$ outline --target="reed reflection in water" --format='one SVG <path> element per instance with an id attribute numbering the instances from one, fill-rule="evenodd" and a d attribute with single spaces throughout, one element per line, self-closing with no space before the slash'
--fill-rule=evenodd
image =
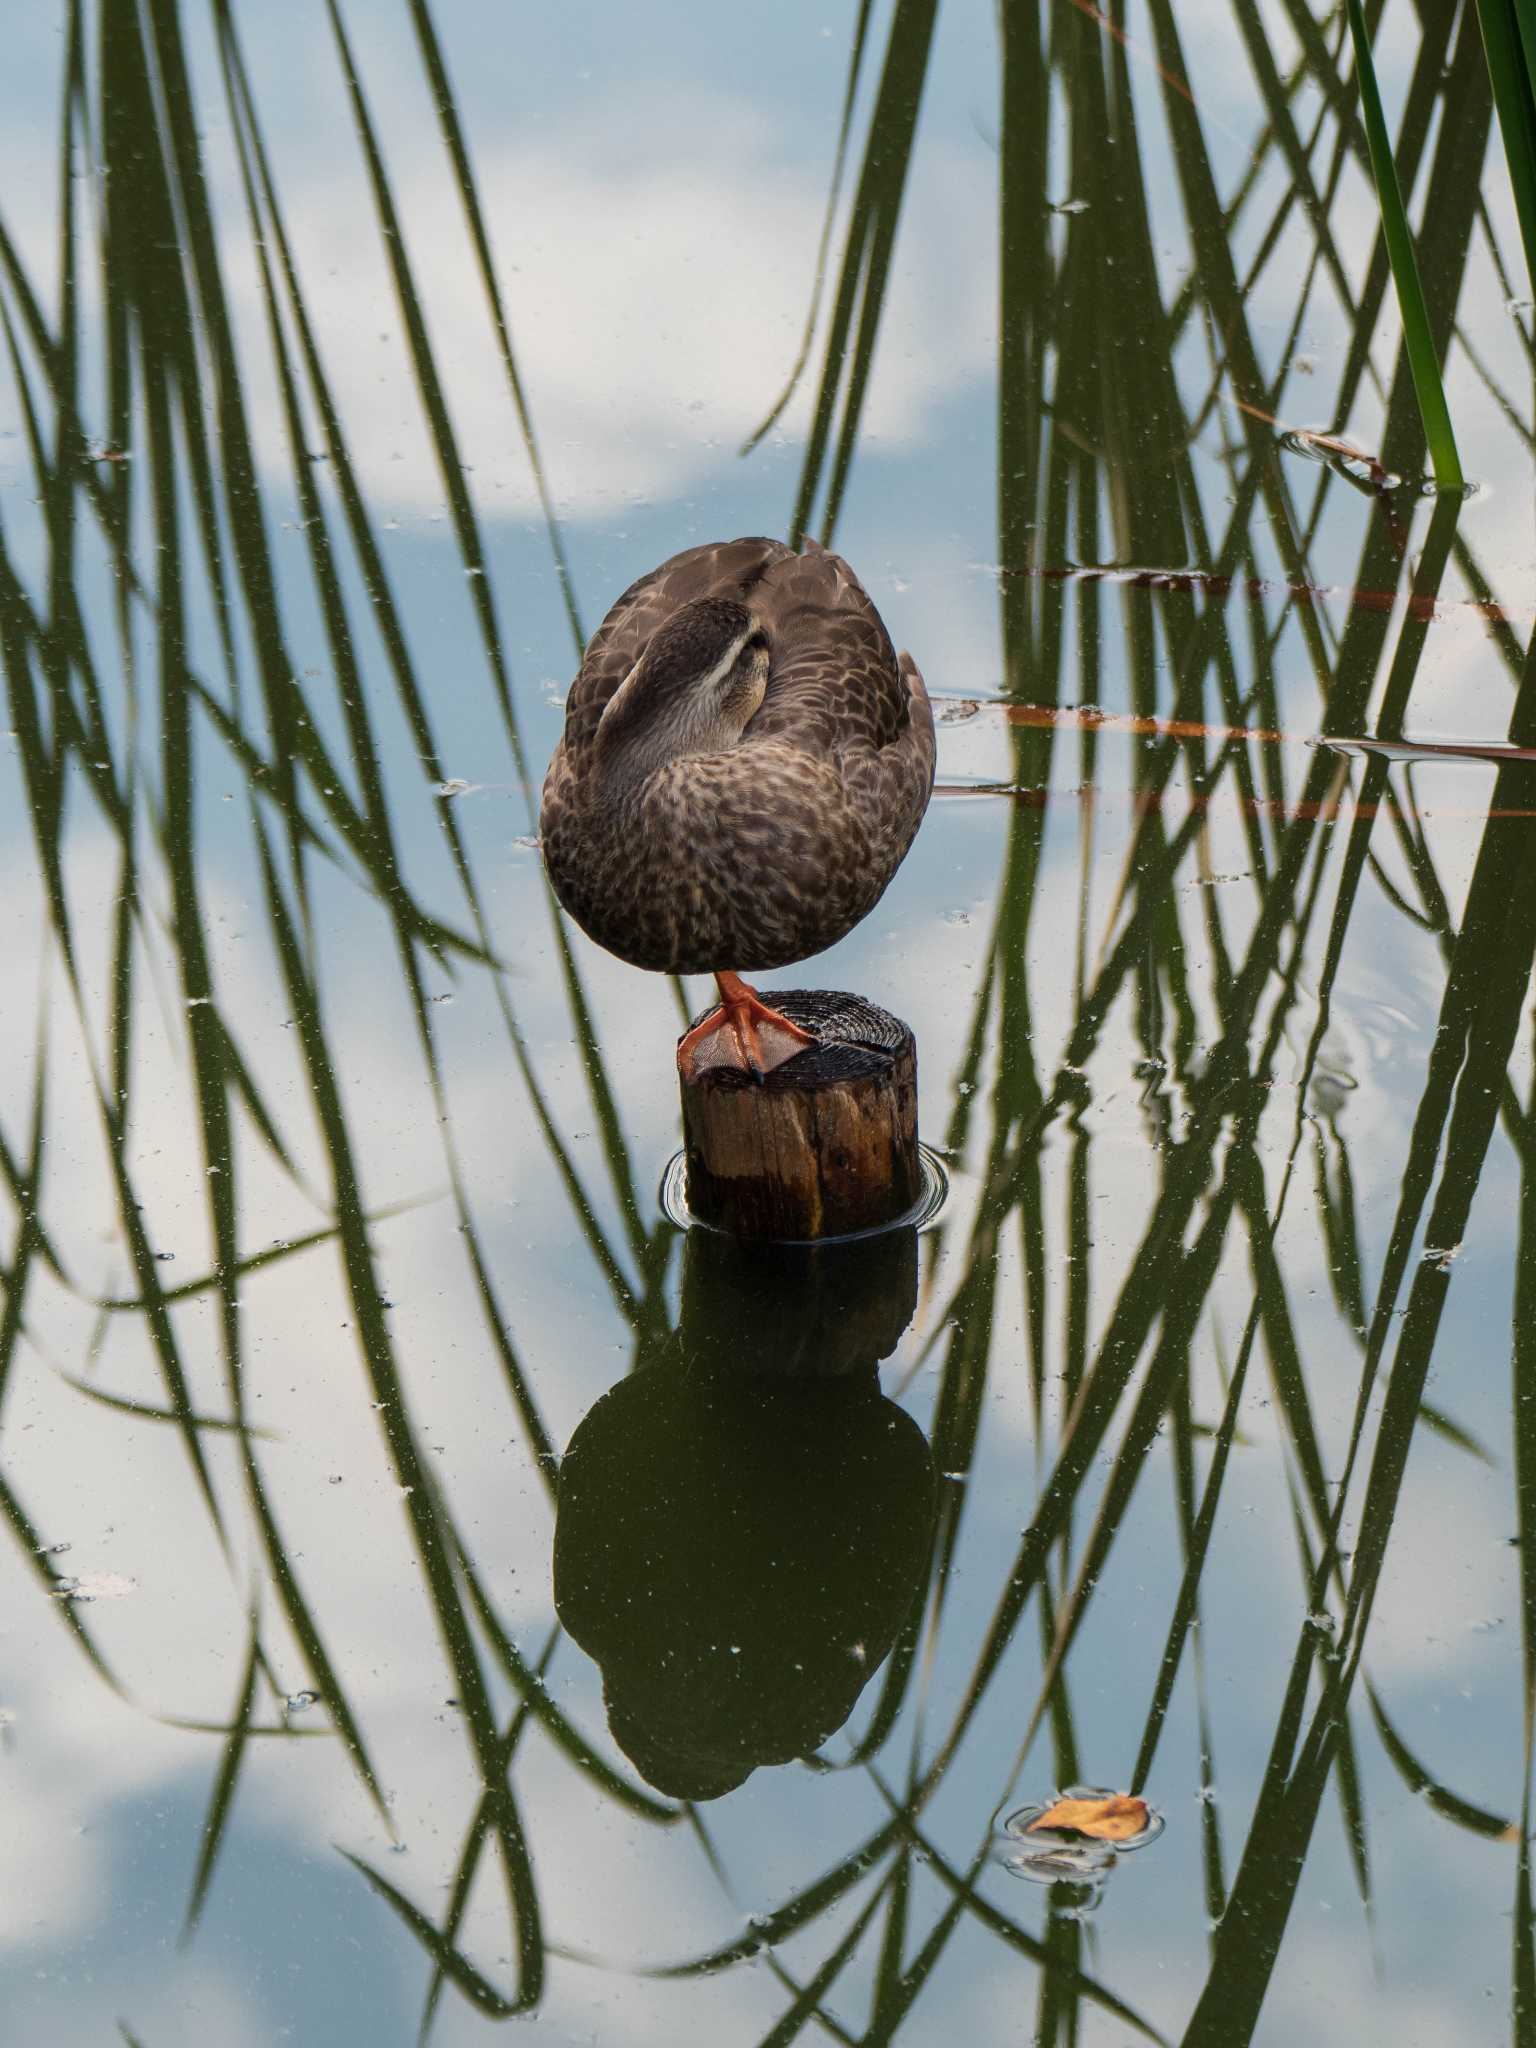
<path id="1" fill-rule="evenodd" d="M 1421 752 L 1536 747 L 1525 519 L 1532 435 L 1520 247 L 1487 150 L 1493 103 L 1474 9 L 1388 4 L 1389 117 L 1463 460 L 1483 494 L 1436 502 L 1367 186 L 1341 21 L 1244 6 L 1194 29 L 1162 0 L 1120 18 L 1007 6 L 983 29 L 929 0 L 855 11 L 842 70 L 810 19 L 719 28 L 705 57 L 667 20 L 642 26 L 683 80 L 616 175 L 563 101 L 532 134 L 575 169 L 540 189 L 578 310 L 630 183 L 712 192 L 689 247 L 735 277 L 745 231 L 763 301 L 816 270 L 815 222 L 789 258 L 750 229 L 832 172 L 803 351 L 754 451 L 668 446 L 637 368 L 630 444 L 601 406 L 552 431 L 523 339 L 565 408 L 575 379 L 521 263 L 541 225 L 499 156 L 498 54 L 564 78 L 531 27 L 325 13 L 255 34 L 239 9 L 100 0 L 5 86 L 29 154 L 0 211 L 6 453 L 0 511 L 6 987 L 0 1003 L 0 1508 L 9 1537 L 5 1994 L 29 2040 L 180 2039 L 356 2038 L 468 2040 L 517 2013 L 557 2038 L 917 2040 L 1357 2040 L 1387 2030 L 1457 2043 L 1495 1980 L 1517 2041 L 1536 2007 L 1529 1869 L 1536 1109 L 1526 1022 L 1536 906 L 1530 762 Z M 668 1223 L 651 1191 L 677 1139 L 667 1059 L 687 992 L 615 977 L 554 916 L 527 834 L 563 678 L 605 597 L 676 544 L 768 524 L 763 502 L 858 560 L 945 698 L 940 776 L 1007 794 L 936 806 L 908 869 L 834 972 L 910 1017 L 922 1045 L 923 1126 L 953 1175 L 939 1227 L 787 1276 Z M 1169 1824 L 1083 1921 L 1080 1899 L 1014 1885 L 996 1858 L 1003 1817 L 1080 1783 L 1156 1799 Z M 637 29 L 612 12 L 584 94 L 633 107 Z M 751 206 L 681 116 L 726 89 Z M 665 501 L 613 518 L 593 479 L 630 449 Z M 710 362 L 732 352 L 680 256 L 667 286 Z M 387 364 L 387 426 L 357 355 L 366 328 Z M 1372 459 L 1313 461 L 1317 421 Z M 783 133 L 734 120 L 770 82 Z"/>

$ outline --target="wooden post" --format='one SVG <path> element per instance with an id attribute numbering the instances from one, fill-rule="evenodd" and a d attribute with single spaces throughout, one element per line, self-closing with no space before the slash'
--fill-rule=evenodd
<path id="1" fill-rule="evenodd" d="M 759 1080 L 735 1068 L 712 1068 L 682 1087 L 688 1207 L 699 1220 L 741 1239 L 807 1242 L 886 1226 L 915 1207 L 923 1184 L 916 1129 L 916 1057 L 914 1037 L 906 1024 L 856 995 L 836 991 L 774 989 L 764 998 L 819 1041 Z"/>

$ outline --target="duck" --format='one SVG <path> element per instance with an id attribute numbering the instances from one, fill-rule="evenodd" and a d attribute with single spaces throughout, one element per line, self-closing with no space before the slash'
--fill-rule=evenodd
<path id="1" fill-rule="evenodd" d="M 875 605 L 845 560 L 808 538 L 798 550 L 771 538 L 751 536 L 687 548 L 636 581 L 616 600 L 586 647 L 541 795 L 540 837 L 547 874 L 559 904 L 598 945 L 639 969 L 715 977 L 719 1003 L 678 1041 L 678 1067 L 687 1082 L 716 1067 L 734 1067 L 759 1080 L 816 1041 L 742 979 L 809 958 L 837 943 L 873 910 L 912 845 L 933 790 L 936 735 L 928 692 L 912 655 L 897 652 Z"/>

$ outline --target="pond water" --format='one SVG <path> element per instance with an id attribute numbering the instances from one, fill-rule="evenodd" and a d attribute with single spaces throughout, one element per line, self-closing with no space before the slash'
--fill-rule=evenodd
<path id="1" fill-rule="evenodd" d="M 893 4 L 546 8 L 83 3 L 21 10 L 0 88 L 0 836 L 0 1798 L 0 2039 L 28 2048 L 480 2043 L 508 2018 L 543 2043 L 1470 2043 L 1536 2039 L 1528 1844 L 1536 1630 L 1536 1121 L 1528 982 L 1536 927 L 1536 769 L 1497 748 L 1535 743 L 1530 294 L 1472 9 L 1386 0 L 1377 56 L 1470 495 L 1434 499 L 1355 107 L 1345 20 L 1288 4 Z M 922 1130 L 949 1182 L 928 1225 L 789 1265 L 674 1226 L 659 1193 L 679 1132 L 673 1041 L 707 993 L 606 957 L 555 911 L 538 858 L 536 794 L 583 638 L 632 578 L 699 539 L 809 532 L 848 557 L 936 696 L 940 790 L 896 883 L 849 940 L 778 983 L 860 990 L 916 1031 Z M 1123 1797 L 1103 1838 L 1029 1825 L 1077 1793 Z"/>

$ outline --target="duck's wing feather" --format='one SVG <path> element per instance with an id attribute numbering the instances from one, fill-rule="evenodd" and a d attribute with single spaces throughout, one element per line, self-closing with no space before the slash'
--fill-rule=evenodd
<path id="1" fill-rule="evenodd" d="M 914 714 L 910 656 L 899 660 L 880 615 L 852 569 L 838 556 L 807 540 L 802 555 L 788 552 L 770 564 L 750 602 L 769 630 L 773 664 L 765 700 L 747 729 L 746 739 L 783 739 L 806 751 L 837 755 L 852 747 L 880 750 L 898 741 L 910 728 Z"/>
<path id="2" fill-rule="evenodd" d="M 897 655 L 879 613 L 851 568 L 839 557 L 809 541 L 802 555 L 789 554 L 770 564 L 751 603 L 768 626 L 774 659 L 765 700 L 744 733 L 743 744 L 782 743 L 829 761 L 877 842 L 892 838 L 891 854 L 899 860 L 926 806 L 933 779 L 935 743 L 932 713 L 922 677 L 909 653 Z"/>
<path id="3" fill-rule="evenodd" d="M 707 596 L 737 597 L 758 609 L 758 593 L 766 577 L 783 558 L 796 559 L 786 544 L 759 535 L 708 544 L 682 551 L 636 581 L 620 595 L 589 642 L 579 673 L 568 694 L 565 739 L 566 751 L 579 754 L 590 743 L 608 701 L 639 658 L 656 629 L 681 606 Z"/>

